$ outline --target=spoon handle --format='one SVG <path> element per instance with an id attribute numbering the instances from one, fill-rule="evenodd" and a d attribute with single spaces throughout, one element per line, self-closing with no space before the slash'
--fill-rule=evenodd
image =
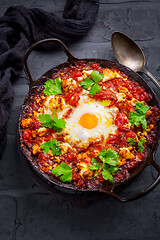
<path id="1" fill-rule="evenodd" d="M 149 71 L 145 68 L 143 68 L 142 71 L 144 73 L 152 80 L 159 90 L 160 90 L 160 83 Z"/>

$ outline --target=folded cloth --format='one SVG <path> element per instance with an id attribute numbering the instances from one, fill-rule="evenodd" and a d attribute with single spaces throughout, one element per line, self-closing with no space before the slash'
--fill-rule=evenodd
<path id="1" fill-rule="evenodd" d="M 6 129 L 7 123 L 9 116 L 10 107 L 14 97 L 14 93 L 13 88 L 11 82 L 20 76 L 21 72 L 23 68 L 23 63 L 22 59 L 26 49 L 33 43 L 42 39 L 53 37 L 60 39 L 65 42 L 71 42 L 83 36 L 89 31 L 93 24 L 96 18 L 98 10 L 99 5 L 97 0 L 68 0 L 64 9 L 63 16 L 62 18 L 59 17 L 52 12 L 46 12 L 41 9 L 34 8 L 28 9 L 22 6 L 17 6 L 8 8 L 4 16 L 0 18 L 0 120 L 0 157 L 1 157 L 4 147 L 6 139 Z M 49 45 L 46 44 L 43 48 L 49 48 Z"/>

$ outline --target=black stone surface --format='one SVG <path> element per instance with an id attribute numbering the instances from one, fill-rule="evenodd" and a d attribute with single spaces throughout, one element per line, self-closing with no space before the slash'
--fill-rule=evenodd
<path id="1" fill-rule="evenodd" d="M 16 143 L 17 124 L 18 120 L 20 107 L 28 90 L 28 81 L 24 73 L 14 84 L 15 98 L 11 111 L 7 134 L 7 143 L 5 151 L 0 163 L 0 240 L 37 240 L 42 239 L 49 240 L 53 239 L 58 240 L 71 240 L 75 239 L 80 240 L 90 239 L 97 240 L 156 240 L 160 239 L 160 185 L 155 188 L 151 193 L 144 197 L 135 201 L 127 203 L 122 203 L 117 201 L 110 197 L 90 203 L 84 207 L 77 206 L 74 202 L 56 194 L 52 195 L 48 193 L 37 185 L 31 177 L 26 171 L 18 154 Z M 113 31 L 121 31 L 133 38 L 142 48 L 145 54 L 147 63 L 147 67 L 160 81 L 160 1 L 152 0 L 145 1 L 131 0 L 100 0 L 100 7 L 97 20 L 91 31 L 82 39 L 76 43 L 68 46 L 74 55 L 80 58 L 103 58 L 115 60 L 113 52 L 111 48 L 110 38 Z M 66 57 L 62 51 L 54 52 L 33 52 L 29 65 L 34 78 L 36 79 L 53 66 L 65 61 Z M 39 7 L 50 12 L 51 8 L 61 16 L 66 0 L 0 0 L 0 15 L 2 15 L 9 6 L 14 5 L 21 4 L 27 7 Z M 139 175 L 131 185 L 123 191 L 123 194 L 132 194 L 141 189 L 152 181 L 156 175 L 153 168 L 149 167 Z M 154 85 L 147 77 L 142 75 L 159 96 L 158 91 Z M 160 147 L 155 155 L 159 163 Z"/>

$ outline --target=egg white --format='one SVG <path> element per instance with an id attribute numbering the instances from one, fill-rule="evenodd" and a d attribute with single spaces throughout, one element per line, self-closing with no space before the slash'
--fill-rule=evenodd
<path id="1" fill-rule="evenodd" d="M 69 134 L 71 143 L 75 143 L 80 141 L 86 143 L 94 138 L 98 138 L 104 135 L 104 139 L 108 137 L 109 133 L 115 133 L 117 129 L 117 127 L 115 124 L 115 119 L 118 112 L 118 108 L 113 106 L 109 108 L 106 106 L 109 105 L 110 100 L 98 102 L 93 99 L 89 98 L 86 90 L 83 90 L 80 96 L 79 104 L 76 108 L 72 108 L 73 110 L 71 117 L 64 119 L 66 123 L 66 127 L 63 129 L 61 133 L 65 133 Z M 87 113 L 94 114 L 98 119 L 98 123 L 96 127 L 89 129 L 82 127 L 79 123 L 80 117 Z M 48 98 L 47 96 L 44 106 L 44 114 L 50 114 L 52 117 L 55 113 L 54 107 L 56 103 L 56 100 L 54 103 L 54 96 L 49 96 Z M 62 97 L 62 110 L 55 111 L 58 118 L 62 118 L 71 106 L 65 103 L 65 101 Z"/>
<path id="2" fill-rule="evenodd" d="M 117 130 L 117 126 L 114 123 L 115 117 L 117 114 L 118 109 L 116 107 L 106 108 L 97 102 L 87 102 L 89 103 L 84 102 L 84 104 L 81 100 L 81 103 L 74 111 L 72 115 L 69 119 L 66 120 L 66 127 L 63 132 L 69 133 L 69 134 L 71 138 L 72 142 L 79 141 L 87 142 L 88 140 L 92 138 L 99 137 L 102 135 L 106 138 L 107 138 L 109 133 L 113 133 Z M 98 122 L 97 126 L 91 129 L 88 129 L 83 127 L 79 124 L 79 120 L 84 113 L 89 113 L 94 114 L 98 118 Z"/>

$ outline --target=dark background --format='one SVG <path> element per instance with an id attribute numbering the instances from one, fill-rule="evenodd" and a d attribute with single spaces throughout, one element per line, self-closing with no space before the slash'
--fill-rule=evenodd
<path id="1" fill-rule="evenodd" d="M 149 194 L 141 199 L 127 203 L 122 203 L 117 201 L 110 197 L 96 201 L 90 203 L 84 207 L 80 207 L 74 202 L 56 194 L 50 194 L 38 186 L 26 171 L 19 157 L 16 144 L 16 139 L 17 125 L 20 107 L 28 90 L 28 80 L 23 72 L 21 76 L 14 84 L 15 96 L 8 125 L 6 149 L 0 163 L 0 240 L 38 240 L 40 239 L 49 240 L 53 239 L 58 240 L 70 240 L 74 239 L 81 240 L 90 239 L 97 240 L 101 239 L 116 240 L 156 240 L 160 239 L 160 185 Z M 147 63 L 147 67 L 159 80 L 160 68 L 160 1 L 152 0 L 145 1 L 121 0 L 100 0 L 100 4 L 99 13 L 95 24 L 90 32 L 84 37 L 75 43 L 68 46 L 75 56 L 82 58 L 101 58 L 115 60 L 111 46 L 110 38 L 113 31 L 121 31 L 125 33 L 135 40 L 142 48 L 145 54 Z M 34 52 L 31 57 L 29 63 L 30 68 L 35 79 L 42 75 L 46 70 L 63 62 L 66 58 L 63 52 L 60 50 L 55 52 Z M 2 16 L 5 11 L 9 6 L 21 4 L 27 7 L 36 7 L 41 8 L 47 11 L 54 11 L 61 16 L 66 0 L 0 0 L 0 15 Z M 135 180 L 124 192 L 125 195 L 134 193 L 153 181 L 156 175 L 151 166 L 144 171 Z M 156 87 L 151 83 L 147 77 L 143 75 L 146 80 L 158 95 Z M 160 147 L 156 155 L 158 161 L 160 151 Z"/>

